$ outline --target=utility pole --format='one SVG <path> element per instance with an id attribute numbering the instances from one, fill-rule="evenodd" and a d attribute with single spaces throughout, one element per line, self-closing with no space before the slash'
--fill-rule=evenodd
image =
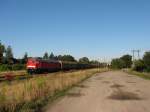
<path id="1" fill-rule="evenodd" d="M 135 54 L 136 52 L 137 54 L 138 59 L 140 59 L 140 50 L 133 50 L 131 51 L 133 56 L 133 61 L 136 59 Z"/>
<path id="2" fill-rule="evenodd" d="M 136 59 L 135 54 L 136 52 L 137 54 L 138 59 L 140 59 L 140 50 L 132 50 L 131 53 L 132 51 L 133 59 L 133 65 L 132 65 L 134 68 L 134 63 Z"/>
<path id="3" fill-rule="evenodd" d="M 130 51 L 132 52 L 132 57 L 134 62 L 134 54 L 135 50 Z"/>
<path id="4" fill-rule="evenodd" d="M 138 55 L 138 59 L 140 59 L 140 50 L 137 50 Z"/>

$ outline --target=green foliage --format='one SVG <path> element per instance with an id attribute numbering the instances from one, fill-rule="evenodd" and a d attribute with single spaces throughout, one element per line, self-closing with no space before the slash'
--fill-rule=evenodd
<path id="1" fill-rule="evenodd" d="M 143 59 L 137 60 L 134 61 L 134 63 L 133 70 L 141 72 L 150 72 L 150 52 L 145 52 L 144 57 L 143 55 Z M 132 64 L 132 56 L 128 55 L 125 55 L 121 57 L 116 59 L 113 59 L 111 63 L 111 67 L 116 69 L 127 68 L 131 68 Z"/>
<path id="2" fill-rule="evenodd" d="M 12 71 L 18 70 L 22 70 L 26 68 L 24 64 L 16 64 L 10 65 L 4 64 L 2 65 L 1 63 L 0 68 L 0 72 L 3 71 L 10 71 L 14 70 Z"/>
<path id="3" fill-rule="evenodd" d="M 44 59 L 48 59 L 49 57 L 47 52 L 45 52 L 43 58 Z"/>
<path id="4" fill-rule="evenodd" d="M 134 65 L 133 70 L 141 72 L 143 72 L 146 67 L 143 60 L 136 60 L 134 63 Z"/>
<path id="5" fill-rule="evenodd" d="M 0 65 L 2 63 L 3 59 L 3 55 L 5 51 L 5 47 L 1 42 L 0 40 Z"/>
<path id="6" fill-rule="evenodd" d="M 125 55 L 120 58 L 123 62 L 124 60 L 124 66 L 123 64 L 124 68 L 131 68 L 132 64 L 132 56 L 130 55 Z"/>
<path id="7" fill-rule="evenodd" d="M 125 63 L 124 62 L 122 59 L 116 58 L 115 60 L 114 58 L 111 62 L 111 67 L 114 69 L 119 69 L 124 68 Z"/>
<path id="8" fill-rule="evenodd" d="M 13 57 L 13 54 L 11 46 L 8 46 L 6 50 L 6 60 L 8 64 L 13 64 L 13 59 L 12 61 Z"/>
<path id="9" fill-rule="evenodd" d="M 150 80 L 150 74 L 148 73 L 143 72 L 139 72 L 131 70 L 127 70 L 124 72 L 138 76 L 145 79 Z"/>
<path id="10" fill-rule="evenodd" d="M 22 64 L 26 64 L 28 59 L 28 55 L 26 51 L 25 53 L 22 60 Z"/>
<path id="11" fill-rule="evenodd" d="M 145 52 L 143 59 L 144 63 L 146 67 L 146 69 L 149 73 L 150 71 L 150 52 Z"/>
<path id="12" fill-rule="evenodd" d="M 59 60 L 64 61 L 76 62 L 75 58 L 73 56 L 69 55 L 62 55 L 64 56 L 60 55 L 58 57 Z"/>
<path id="13" fill-rule="evenodd" d="M 12 69 L 11 65 L 2 64 L 4 65 L 2 65 L 1 63 L 0 67 L 0 71 L 7 71 L 12 70 Z"/>
<path id="14" fill-rule="evenodd" d="M 52 51 L 49 57 L 49 59 L 53 59 L 51 60 L 55 59 L 55 57 Z"/>
<path id="15" fill-rule="evenodd" d="M 12 65 L 12 70 L 15 70 L 13 71 L 18 70 L 22 70 L 26 69 L 26 66 L 23 64 L 16 64 Z"/>
<path id="16" fill-rule="evenodd" d="M 132 56 L 128 55 L 123 55 L 123 56 L 119 58 L 113 59 L 111 63 L 111 67 L 115 69 L 129 68 L 130 68 L 132 64 Z"/>
<path id="17" fill-rule="evenodd" d="M 87 57 L 83 57 L 79 59 L 79 62 L 82 63 L 89 63 L 90 62 L 88 58 Z"/>

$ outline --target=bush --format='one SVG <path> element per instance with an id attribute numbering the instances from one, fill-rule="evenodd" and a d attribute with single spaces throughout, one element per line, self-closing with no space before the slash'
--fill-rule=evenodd
<path id="1" fill-rule="evenodd" d="M 14 64 L 16 65 L 12 65 L 12 70 L 15 70 L 13 71 L 17 70 L 21 70 L 25 69 L 25 65 L 23 64 Z"/>
<path id="2" fill-rule="evenodd" d="M 114 69 L 120 69 L 124 68 L 124 64 L 125 65 L 123 60 L 118 58 L 117 59 L 113 59 L 111 62 L 111 67 Z"/>
<path id="3" fill-rule="evenodd" d="M 130 55 L 123 55 L 120 59 L 124 61 L 124 68 L 131 68 L 132 64 L 132 56 Z"/>
<path id="4" fill-rule="evenodd" d="M 136 60 L 134 63 L 133 70 L 137 71 L 142 72 L 146 69 L 146 67 L 143 60 Z"/>
<path id="5" fill-rule="evenodd" d="M 21 70 L 25 69 L 25 65 L 21 64 L 8 65 L 6 64 L 1 64 L 0 67 L 0 71 L 10 71 L 15 70 L 13 71 L 17 70 Z"/>
<path id="6" fill-rule="evenodd" d="M 143 59 L 144 63 L 146 67 L 146 71 L 149 72 L 150 72 L 150 52 L 145 52 Z"/>
<path id="7" fill-rule="evenodd" d="M 11 66 L 9 65 L 5 65 L 7 64 L 3 65 L 1 63 L 0 67 L 0 71 L 7 71 L 11 70 Z"/>

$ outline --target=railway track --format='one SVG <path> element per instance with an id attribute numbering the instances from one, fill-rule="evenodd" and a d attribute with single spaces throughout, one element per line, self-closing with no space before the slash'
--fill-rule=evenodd
<path id="1" fill-rule="evenodd" d="M 0 76 L 0 82 L 7 81 L 19 80 L 24 79 L 31 78 L 32 76 L 26 74 L 16 75 L 9 73 L 10 74 L 5 74 Z"/>
<path id="2" fill-rule="evenodd" d="M 16 71 L 14 72 L 8 72 L 0 73 L 0 82 L 9 81 L 22 80 L 36 77 L 50 75 L 51 73 L 55 73 L 53 72 L 49 73 L 47 72 L 40 74 L 32 74 L 32 75 L 27 73 L 26 71 L 20 72 L 19 73 Z M 71 70 L 67 70 L 55 72 L 56 73 L 60 72 L 61 73 L 68 73 L 78 71 L 73 69 Z"/>

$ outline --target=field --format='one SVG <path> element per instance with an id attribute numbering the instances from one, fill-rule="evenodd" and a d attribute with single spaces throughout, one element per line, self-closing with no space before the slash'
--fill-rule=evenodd
<path id="1" fill-rule="evenodd" d="M 36 77 L 30 79 L 19 81 L 8 82 L 4 82 L 0 83 L 0 111 L 5 112 L 14 112 L 18 111 L 25 112 L 34 112 L 38 110 L 44 105 L 51 99 L 52 99 L 56 96 L 59 95 L 70 88 L 76 84 L 89 77 L 96 73 L 101 72 L 107 71 L 107 69 L 89 69 L 87 70 L 81 70 L 70 72 L 60 72 L 48 74 L 46 74 L 42 76 L 40 75 Z"/>

